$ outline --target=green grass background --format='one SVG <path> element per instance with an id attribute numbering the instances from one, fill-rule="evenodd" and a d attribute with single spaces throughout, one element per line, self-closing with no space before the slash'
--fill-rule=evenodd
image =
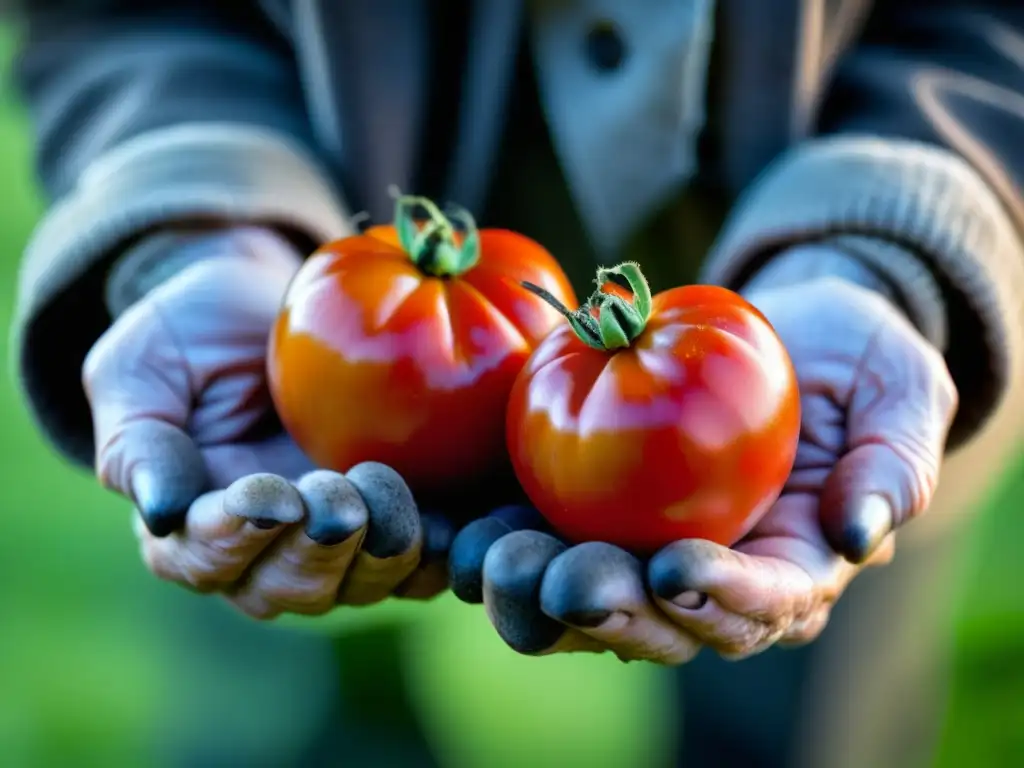
<path id="1" fill-rule="evenodd" d="M 304 736 L 302 692 L 289 681 L 298 678 L 303 648 L 290 646 L 293 630 L 272 630 L 282 646 L 280 659 L 247 658 L 242 650 L 217 656 L 196 650 L 180 618 L 204 601 L 151 579 L 139 564 L 125 505 L 97 488 L 90 478 L 63 465 L 40 439 L 28 417 L 9 373 L 0 389 L 0 765 L 14 767 L 152 765 L 153 745 L 215 730 L 230 743 L 252 740 L 267 754 Z M 454 766 L 531 765 L 635 766 L 639 752 L 662 740 L 673 713 L 650 706 L 664 678 L 643 665 L 620 665 L 603 658 L 523 659 L 506 650 L 490 630 L 481 611 L 446 598 L 422 611 L 391 607 L 350 612 L 339 620 L 351 623 L 406 619 L 412 624 L 405 664 L 414 682 L 414 696 L 429 733 Z M 1012 471 L 967 542 L 974 555 L 959 598 L 958 646 L 952 706 L 943 736 L 941 767 L 1024 765 L 1024 600 L 1019 559 L 1024 532 L 1024 470 Z M 18 259 L 41 206 L 33 185 L 27 125 L 12 95 L 5 89 L 0 104 L 0 247 L 0 311 L 6 321 L 12 313 Z M 239 636 L 251 631 L 204 604 L 213 625 L 223 620 Z M 254 678 L 252 671 L 276 666 L 279 674 Z"/>

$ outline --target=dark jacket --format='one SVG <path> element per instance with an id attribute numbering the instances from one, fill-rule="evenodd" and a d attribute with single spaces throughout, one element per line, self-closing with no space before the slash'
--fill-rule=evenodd
<path id="1" fill-rule="evenodd" d="M 736 287 L 762 262 L 789 244 L 854 234 L 862 257 L 896 286 L 913 321 L 944 351 L 963 398 L 952 441 L 959 445 L 989 425 L 993 455 L 1005 456 L 1024 422 L 1010 395 L 1021 379 L 1024 203 L 1024 8 L 1018 0 L 721 0 L 533 3 L 475 0 L 460 40 L 462 78 L 438 77 L 436 4 L 420 0 L 373 0 L 241 3 L 225 0 L 159 2 L 34 0 L 20 11 L 27 26 L 16 77 L 35 122 L 40 178 L 53 204 L 28 246 L 21 275 L 15 333 L 18 364 L 33 413 L 55 446 L 78 462 L 92 459 L 91 425 L 79 375 L 84 354 L 110 321 L 102 300 L 104 276 L 116 256 L 152 229 L 188 221 L 258 221 L 277 225 L 308 245 L 347 232 L 349 211 L 366 210 L 378 220 L 390 216 L 389 184 L 416 191 L 426 157 L 443 152 L 438 193 L 476 210 L 484 203 L 500 148 L 521 30 L 527 29 L 541 101 L 562 175 L 583 225 L 600 254 L 610 259 L 666 200 L 694 187 L 729 203 L 731 211 L 704 266 L 703 279 Z M 424 129 L 439 104 L 451 113 L 452 143 L 423 146 Z M 924 265 L 942 294 L 922 297 L 907 282 Z M 439 88 L 458 89 L 458 100 L 443 100 Z"/>

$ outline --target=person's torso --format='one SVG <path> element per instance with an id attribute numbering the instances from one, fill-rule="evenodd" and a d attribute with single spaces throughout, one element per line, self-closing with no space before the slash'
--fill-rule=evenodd
<path id="1" fill-rule="evenodd" d="M 592 275 L 594 259 L 634 258 L 646 267 L 656 288 L 692 279 L 732 200 L 778 153 L 811 130 L 817 101 L 836 60 L 855 37 L 872 0 L 666 0 L 547 2 L 468 0 L 435 4 L 420 0 L 262 0 L 267 13 L 293 42 L 315 131 L 351 206 L 381 220 L 390 214 L 389 186 L 453 200 L 482 215 L 483 222 L 517 229 L 545 243 L 566 266 L 578 287 Z"/>

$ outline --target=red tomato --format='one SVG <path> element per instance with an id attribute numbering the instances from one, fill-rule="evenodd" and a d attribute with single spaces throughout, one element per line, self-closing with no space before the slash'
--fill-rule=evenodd
<path id="1" fill-rule="evenodd" d="M 317 465 L 342 472 L 367 459 L 388 464 L 401 474 L 415 493 L 433 493 L 467 486 L 502 468 L 510 475 L 504 440 L 504 414 L 512 383 L 536 345 L 559 321 L 559 313 L 521 285 L 523 281 L 538 283 L 563 300 L 575 301 L 570 283 L 554 258 L 536 242 L 508 230 L 478 230 L 467 212 L 456 211 L 448 217 L 423 198 L 400 198 L 394 225 L 382 226 L 325 245 L 304 264 L 290 286 L 270 340 L 268 370 L 271 393 L 284 427 Z M 427 220 L 414 219 L 413 214 L 426 210 Z"/>
<path id="2" fill-rule="evenodd" d="M 777 498 L 793 466 L 800 429 L 800 405 L 795 373 L 785 348 L 764 315 L 738 295 L 721 287 L 682 286 L 651 297 L 645 278 L 634 263 L 598 272 L 599 285 L 615 273 L 624 277 L 632 287 L 632 300 L 623 298 L 623 291 L 599 289 L 586 305 L 573 312 L 560 308 L 570 322 L 558 328 L 538 347 L 518 377 L 511 394 L 507 416 L 507 441 L 516 475 L 533 504 L 562 535 L 574 542 L 599 540 L 642 554 L 649 554 L 678 539 L 703 538 L 729 547 L 743 537 Z"/>

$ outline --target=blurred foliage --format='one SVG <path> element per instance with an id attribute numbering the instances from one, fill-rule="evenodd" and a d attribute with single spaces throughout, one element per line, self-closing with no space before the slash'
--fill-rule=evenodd
<path id="1" fill-rule="evenodd" d="M 207 743 L 209 751 L 248 765 L 241 749 L 267 763 L 310 736 L 317 705 L 331 694 L 331 663 L 318 632 L 256 627 L 211 602 L 154 581 L 139 564 L 126 505 L 98 489 L 90 477 L 61 463 L 41 440 L 17 392 L 12 371 L 0 393 L 0 726 L 1 764 L 13 767 L 159 764 L 154 755 L 188 739 Z M 446 598 L 425 607 L 391 607 L 347 612 L 329 626 L 355 632 L 363 621 L 408 621 L 405 663 L 417 708 L 431 740 L 454 768 L 503 765 L 560 766 L 630 766 L 665 742 L 674 716 L 661 689 L 666 677 L 643 665 L 623 665 L 602 657 L 524 659 L 503 648 L 480 611 Z M 1024 765 L 1024 619 L 1019 552 L 1024 533 L 1024 471 L 1014 471 L 977 527 L 973 566 L 958 598 L 960 615 L 953 701 L 942 745 L 941 767 Z M 41 208 L 31 180 L 31 155 L 24 118 L 6 90 L 0 108 L 0 161 L 4 182 L 0 235 L 3 251 L 0 306 L 5 322 L 12 314 L 18 258 Z M 359 664 L 387 663 L 370 657 Z"/>

